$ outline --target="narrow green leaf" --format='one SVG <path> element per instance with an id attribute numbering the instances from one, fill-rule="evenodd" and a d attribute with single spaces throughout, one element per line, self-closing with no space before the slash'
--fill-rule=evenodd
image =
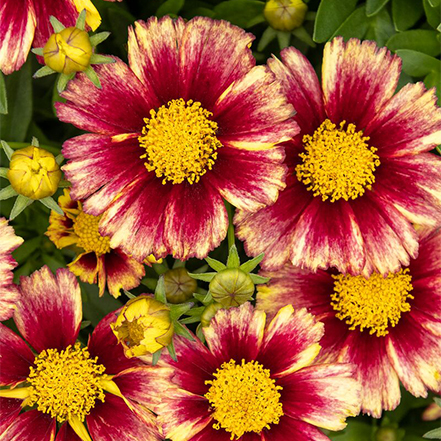
<path id="1" fill-rule="evenodd" d="M 162 350 L 161 348 L 160 350 L 159 350 L 152 354 L 152 365 L 155 366 L 158 362 L 161 356 Z"/>
<path id="2" fill-rule="evenodd" d="M 209 268 L 210 267 L 206 264 L 203 265 L 195 270 L 194 271 L 195 274 L 205 273 Z"/>
<path id="3" fill-rule="evenodd" d="M 178 259 L 175 259 L 175 260 L 172 267 L 173 269 L 180 268 L 185 268 L 185 262 Z"/>
<path id="4" fill-rule="evenodd" d="M 369 23 L 366 17 L 365 6 L 361 6 L 354 11 L 341 25 L 335 32 L 332 37 L 341 36 L 346 40 L 353 38 L 363 39 L 369 27 Z"/>
<path id="5" fill-rule="evenodd" d="M 366 3 L 366 15 L 369 17 L 376 15 L 389 1 L 390 0 L 367 0 Z"/>
<path id="6" fill-rule="evenodd" d="M 264 253 L 259 254 L 259 255 L 248 261 L 243 263 L 240 267 L 241 270 L 247 273 L 249 273 L 257 267 L 264 257 Z"/>
<path id="7" fill-rule="evenodd" d="M 354 10 L 356 6 L 357 0 L 322 0 L 319 6 L 314 26 L 313 40 L 318 43 L 323 43 L 330 39 L 335 32 L 350 15 Z"/>
<path id="8" fill-rule="evenodd" d="M 45 49 L 41 47 L 39 48 L 34 48 L 30 50 L 35 54 L 39 56 L 43 56 L 44 55 L 44 51 L 42 50 Z"/>
<path id="9" fill-rule="evenodd" d="M 208 291 L 205 295 L 198 293 L 193 293 L 193 295 L 197 300 L 201 302 L 205 305 L 212 302 L 212 296 L 210 292 Z"/>
<path id="10" fill-rule="evenodd" d="M 229 253 L 227 261 L 227 268 L 239 268 L 240 264 L 240 260 L 237 249 L 235 245 L 234 245 L 230 247 Z"/>
<path id="11" fill-rule="evenodd" d="M 219 19 L 223 19 L 243 28 L 249 28 L 253 23 L 255 24 L 256 17 L 262 16 L 265 5 L 264 1 L 250 0 L 229 0 L 217 4 L 214 8 L 215 14 L 216 12 L 215 18 Z"/>
<path id="12" fill-rule="evenodd" d="M 84 72 L 91 82 L 99 89 L 101 89 L 101 84 L 98 76 L 91 66 L 88 66 L 88 67 Z"/>
<path id="13" fill-rule="evenodd" d="M 424 53 L 431 56 L 435 57 L 439 55 L 441 51 L 440 45 L 437 39 L 437 32 L 433 30 L 426 30 L 418 29 L 398 33 L 394 35 L 387 41 L 386 45 L 390 50 L 394 52 L 399 49 L 406 49 Z"/>
<path id="14" fill-rule="evenodd" d="M 317 46 L 316 45 L 312 39 L 311 35 L 307 31 L 304 26 L 300 26 L 292 31 L 292 35 L 293 35 L 301 41 L 305 43 L 309 46 L 313 48 Z"/>
<path id="15" fill-rule="evenodd" d="M 130 299 L 132 299 L 136 298 L 136 295 L 133 294 L 128 291 L 124 290 L 123 290 L 125 295 Z"/>
<path id="16" fill-rule="evenodd" d="M 441 439 L 441 428 L 436 428 L 438 429 L 434 429 L 424 434 L 423 437 L 429 439 Z"/>
<path id="17" fill-rule="evenodd" d="M 110 32 L 100 32 L 90 37 L 90 41 L 93 47 L 95 47 L 99 44 L 104 41 L 110 36 Z"/>
<path id="18" fill-rule="evenodd" d="M 441 398 L 439 397 L 434 397 L 434 400 L 437 405 L 441 407 Z"/>
<path id="19" fill-rule="evenodd" d="M 195 303 L 193 302 L 188 302 L 186 303 L 170 305 L 169 304 L 170 310 L 170 314 L 171 320 L 175 321 L 179 319 L 179 318 L 193 307 Z"/>
<path id="20" fill-rule="evenodd" d="M 175 361 L 177 361 L 177 357 L 173 341 L 173 339 L 170 344 L 167 347 L 168 352 L 171 358 Z"/>
<path id="21" fill-rule="evenodd" d="M 441 70 L 437 70 L 428 74 L 423 80 L 425 85 L 428 89 L 435 88 L 436 90 L 436 94 L 438 98 L 438 103 L 440 103 L 441 101 Z"/>
<path id="22" fill-rule="evenodd" d="M 173 323 L 174 327 L 174 330 L 175 334 L 182 336 L 191 341 L 193 341 L 195 340 L 192 335 L 190 331 L 184 326 L 179 322 L 175 322 Z"/>
<path id="23" fill-rule="evenodd" d="M 80 13 L 76 21 L 75 27 L 81 30 L 83 30 L 85 29 L 86 17 L 86 9 L 83 9 Z"/>
<path id="24" fill-rule="evenodd" d="M 156 288 L 157 282 L 158 280 L 154 278 L 147 278 L 147 277 L 142 279 L 141 283 L 146 286 L 151 290 L 154 292 L 154 291 Z"/>
<path id="25" fill-rule="evenodd" d="M 171 14 L 177 15 L 183 6 L 185 1 L 186 0 L 167 0 L 161 5 L 160 5 L 156 12 L 156 16 L 161 17 Z"/>
<path id="26" fill-rule="evenodd" d="M 163 262 L 159 264 L 152 264 L 152 267 L 153 269 L 159 276 L 163 274 L 167 271 L 168 271 L 168 267 L 165 259 Z"/>
<path id="27" fill-rule="evenodd" d="M 441 3 L 441 0 L 429 0 L 430 5 L 433 7 L 439 7 Z"/>
<path id="28" fill-rule="evenodd" d="M 75 72 L 72 73 L 68 75 L 64 74 L 60 74 L 57 83 L 57 92 L 60 94 L 65 90 L 69 81 L 75 77 Z"/>
<path id="29" fill-rule="evenodd" d="M 87 327 L 91 325 L 91 321 L 85 320 L 86 321 L 82 321 L 80 327 L 81 330 L 86 328 Z"/>
<path id="30" fill-rule="evenodd" d="M 408 29 L 414 25 L 422 16 L 424 12 L 423 5 L 421 1 L 409 0 L 392 0 L 392 15 L 394 24 L 397 31 L 404 31 Z"/>
<path id="31" fill-rule="evenodd" d="M 437 71 L 440 70 L 440 60 L 423 53 L 411 50 L 403 49 L 399 49 L 401 50 L 396 50 L 396 54 L 402 59 L 403 65 L 403 71 L 409 75 L 416 77 L 422 77 L 427 75 L 433 71 Z"/>
<path id="32" fill-rule="evenodd" d="M 42 78 L 42 77 L 54 74 L 55 72 L 54 70 L 47 66 L 44 66 L 37 70 L 33 76 L 34 79 Z"/>
<path id="33" fill-rule="evenodd" d="M 52 197 L 45 197 L 47 198 L 39 199 L 39 200 L 41 203 L 51 210 L 52 210 L 61 215 L 64 215 L 64 213 L 60 207 L 55 201 Z"/>
<path id="34" fill-rule="evenodd" d="M 3 74 L 0 70 L 0 114 L 7 114 L 8 112 L 8 105 L 7 100 L 6 85 L 3 76 Z"/>
<path id="35" fill-rule="evenodd" d="M 32 137 L 31 144 L 31 145 L 35 147 L 39 147 L 40 145 L 40 144 L 37 138 L 36 137 Z"/>
<path id="36" fill-rule="evenodd" d="M 10 161 L 14 152 L 14 151 L 9 145 L 6 141 L 1 140 L 0 143 L 6 155 L 9 160 Z"/>
<path id="37" fill-rule="evenodd" d="M 200 322 L 201 318 L 201 314 L 197 315 L 199 316 L 193 316 L 185 318 L 181 320 L 180 319 L 180 323 L 185 324 L 191 324 Z M 204 307 L 203 309 L 205 309 Z"/>
<path id="38" fill-rule="evenodd" d="M 263 32 L 263 33 L 261 38 L 258 44 L 257 51 L 261 52 L 265 49 L 268 44 L 276 38 L 277 32 L 277 31 L 270 26 Z"/>
<path id="39" fill-rule="evenodd" d="M 0 190 L 0 201 L 3 200 L 5 200 L 18 195 L 18 194 L 13 188 L 11 185 L 8 186 Z"/>
<path id="40" fill-rule="evenodd" d="M 428 22 L 432 28 L 437 29 L 440 24 L 441 18 L 441 9 L 438 4 L 438 6 L 432 6 L 429 0 L 423 0 L 423 5 L 426 17 Z"/>
<path id="41" fill-rule="evenodd" d="M 61 165 L 64 160 L 64 156 L 61 154 L 60 154 L 56 156 L 55 160 L 58 165 Z"/>
<path id="42" fill-rule="evenodd" d="M 154 295 L 155 299 L 165 304 L 167 303 L 166 296 L 164 280 L 164 277 L 161 275 L 158 281 L 155 291 Z"/>
<path id="43" fill-rule="evenodd" d="M 90 63 L 93 64 L 106 64 L 113 63 L 116 61 L 115 59 L 111 57 L 98 54 L 94 54 L 91 56 Z"/>
<path id="44" fill-rule="evenodd" d="M 12 220 L 16 218 L 22 211 L 34 202 L 34 200 L 33 200 L 21 195 L 18 195 L 18 196 L 11 211 L 9 219 Z"/>
<path id="45" fill-rule="evenodd" d="M 15 250 L 12 254 L 13 258 L 21 265 L 21 264 L 25 263 L 34 252 L 41 247 L 42 238 L 39 236 L 31 239 L 27 240 Z"/>
<path id="46" fill-rule="evenodd" d="M 0 177 L 7 178 L 7 176 L 8 168 L 4 167 L 0 167 Z"/>
<path id="47" fill-rule="evenodd" d="M 270 279 L 271 278 L 264 277 L 253 273 L 249 274 L 249 275 L 254 284 L 262 284 L 267 283 Z"/>
<path id="48" fill-rule="evenodd" d="M 205 343 L 205 337 L 202 331 L 202 328 L 201 324 L 199 324 L 196 330 L 196 336 L 200 339 L 202 343 Z"/>
<path id="49" fill-rule="evenodd" d="M 290 32 L 278 31 L 277 32 L 277 38 L 279 45 L 280 50 L 281 50 L 289 46 L 290 44 L 291 34 Z"/>
<path id="50" fill-rule="evenodd" d="M 58 33 L 62 31 L 65 27 L 56 17 L 52 16 L 50 16 L 50 22 L 52 26 L 55 33 Z"/>
<path id="51" fill-rule="evenodd" d="M 204 282 L 209 282 L 214 278 L 217 273 L 218 272 L 211 272 L 207 273 L 201 274 L 192 273 L 188 273 L 189 276 L 197 280 L 206 281 Z"/>
<path id="52" fill-rule="evenodd" d="M 227 266 L 221 262 L 215 259 L 211 258 L 207 256 L 205 259 L 211 268 L 218 272 L 223 270 L 227 268 Z"/>

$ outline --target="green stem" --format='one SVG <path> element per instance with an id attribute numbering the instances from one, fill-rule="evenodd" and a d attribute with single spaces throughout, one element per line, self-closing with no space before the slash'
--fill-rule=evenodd
<path id="1" fill-rule="evenodd" d="M 12 149 L 16 150 L 27 147 L 31 144 L 29 143 L 12 142 L 6 141 L 7 143 Z M 52 153 L 56 156 L 56 155 L 60 154 L 60 150 L 55 147 L 46 145 L 41 145 L 40 143 L 40 148 L 44 149 Z"/>
<path id="2" fill-rule="evenodd" d="M 235 239 L 233 221 L 233 209 L 231 205 L 231 204 L 226 201 L 225 200 L 225 204 L 228 216 L 229 222 L 228 230 L 227 234 L 228 242 L 228 249 L 230 249 L 234 244 L 235 246 Z"/>

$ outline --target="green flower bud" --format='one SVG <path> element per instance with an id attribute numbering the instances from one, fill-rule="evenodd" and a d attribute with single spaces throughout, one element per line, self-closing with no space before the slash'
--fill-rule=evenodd
<path id="1" fill-rule="evenodd" d="M 300 0 L 268 0 L 264 9 L 264 16 L 271 26 L 274 29 L 282 31 L 291 31 L 301 26 L 305 18 L 308 9 L 307 5 Z"/>
<path id="2" fill-rule="evenodd" d="M 399 441 L 401 438 L 398 433 L 396 429 L 392 427 L 380 427 L 376 433 L 375 440 L 378 441 Z"/>
<path id="3" fill-rule="evenodd" d="M 214 316 L 218 310 L 224 308 L 222 304 L 215 302 L 210 304 L 204 309 L 204 310 L 201 316 L 201 327 L 205 327 L 209 326 L 211 320 Z"/>
<path id="4" fill-rule="evenodd" d="M 193 298 L 193 294 L 197 288 L 197 283 L 195 279 L 191 278 L 185 268 L 182 267 L 169 270 L 164 274 L 164 282 L 167 301 L 172 304 L 176 304 L 183 303 L 192 298 Z"/>

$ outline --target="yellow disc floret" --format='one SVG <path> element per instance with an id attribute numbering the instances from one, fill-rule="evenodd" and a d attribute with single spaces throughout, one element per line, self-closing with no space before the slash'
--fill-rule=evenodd
<path id="1" fill-rule="evenodd" d="M 260 433 L 265 428 L 270 429 L 270 424 L 278 424 L 280 417 L 284 415 L 280 401 L 280 391 L 283 387 L 275 385 L 275 380 L 270 378 L 270 371 L 254 360 L 246 364 L 244 359 L 239 366 L 233 359 L 228 362 L 223 363 L 220 368 L 213 374 L 214 380 L 206 381 L 211 387 L 205 395 L 214 410 L 213 417 L 217 422 L 213 427 L 218 430 L 222 428 L 231 433 L 231 440 L 240 438 L 246 432 Z"/>
<path id="2" fill-rule="evenodd" d="M 98 227 L 101 216 L 94 216 L 82 212 L 75 218 L 73 227 L 75 232 L 79 238 L 77 245 L 85 250 L 85 252 L 94 252 L 98 255 L 101 255 L 110 252 L 110 237 L 101 236 L 99 232 Z"/>
<path id="3" fill-rule="evenodd" d="M 314 196 L 321 196 L 323 201 L 330 199 L 331 203 L 342 198 L 347 201 L 363 195 L 367 189 L 371 189 L 375 180 L 374 171 L 380 164 L 379 157 L 375 154 L 376 148 L 366 144 L 370 137 L 364 137 L 362 131 L 356 131 L 355 125 L 351 124 L 344 128 L 346 121 L 341 122 L 339 128 L 327 118 L 312 136 L 306 134 L 302 139 L 306 151 L 299 155 L 303 162 L 296 167 L 297 178 L 306 185 L 308 190 L 312 191 Z"/>
<path id="4" fill-rule="evenodd" d="M 411 282 L 412 278 L 408 269 L 402 269 L 398 273 L 390 274 L 385 278 L 380 274 L 374 272 L 368 280 L 362 276 L 340 275 L 333 276 L 334 280 L 334 292 L 331 296 L 331 305 L 337 313 L 336 317 L 350 325 L 350 331 L 359 326 L 361 331 L 368 328 L 370 334 L 375 334 L 379 337 L 387 335 L 389 326 L 394 327 L 399 322 L 402 312 L 410 311 L 410 306 L 407 300 L 414 298 L 410 293 L 413 287 Z"/>
<path id="5" fill-rule="evenodd" d="M 103 401 L 105 396 L 100 383 L 106 367 L 97 363 L 97 358 L 92 359 L 86 348 L 81 348 L 79 342 L 73 347 L 69 346 L 64 350 L 60 352 L 56 349 L 47 349 L 40 353 L 34 361 L 34 367 L 30 367 L 30 374 L 27 380 L 30 384 L 30 396 L 27 405 L 32 406 L 36 405 L 39 411 L 50 414 L 51 418 L 56 418 L 60 423 L 77 416 L 81 422 L 94 406 L 97 399 Z"/>
<path id="6" fill-rule="evenodd" d="M 198 182 L 207 171 L 212 169 L 217 157 L 216 150 L 223 146 L 216 137 L 218 127 L 216 122 L 209 119 L 212 113 L 202 108 L 201 103 L 190 100 L 186 102 L 182 99 L 172 100 L 157 110 L 150 110 L 150 118 L 145 118 L 146 125 L 139 139 L 140 145 L 147 150 L 140 158 L 146 158 L 145 165 L 148 171 L 154 171 L 157 177 L 163 178 L 162 183 L 169 181 L 178 185 L 186 180 L 191 184 Z"/>

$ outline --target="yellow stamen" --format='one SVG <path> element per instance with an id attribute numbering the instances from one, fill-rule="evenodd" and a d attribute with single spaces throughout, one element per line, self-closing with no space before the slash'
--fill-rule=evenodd
<path id="1" fill-rule="evenodd" d="M 219 369 L 212 375 L 216 378 L 205 383 L 212 385 L 205 395 L 214 410 L 213 417 L 218 422 L 212 426 L 218 430 L 222 428 L 231 433 L 231 440 L 240 438 L 246 432 L 260 433 L 265 428 L 270 429 L 270 424 L 278 424 L 280 417 L 284 415 L 280 401 L 280 394 L 281 386 L 275 386 L 275 380 L 270 378 L 270 371 L 255 361 L 246 363 L 243 359 L 241 364 L 237 366 L 235 360 L 231 360 L 227 363 L 223 363 Z"/>
<path id="2" fill-rule="evenodd" d="M 106 367 L 97 363 L 97 358 L 91 359 L 87 348 L 81 348 L 79 342 L 73 347 L 69 346 L 64 350 L 60 352 L 56 349 L 46 349 L 38 355 L 33 363 L 35 367 L 31 367 L 29 376 L 27 380 L 30 384 L 30 396 L 27 405 L 31 406 L 36 405 L 39 411 L 50 414 L 52 418 L 56 418 L 60 423 L 75 417 L 82 422 L 94 406 L 97 399 L 104 402 L 104 393 L 100 382 Z"/>
<path id="3" fill-rule="evenodd" d="M 110 237 L 101 236 L 99 232 L 98 227 L 101 216 L 94 216 L 81 212 L 75 219 L 73 228 L 79 238 L 77 245 L 85 250 L 85 252 L 94 252 L 98 255 L 101 255 L 110 252 Z"/>
<path id="4" fill-rule="evenodd" d="M 331 305 L 337 313 L 336 317 L 350 325 L 350 331 L 359 326 L 362 332 L 366 327 L 371 335 L 375 333 L 378 337 L 387 335 L 389 326 L 394 327 L 399 322 L 402 312 L 410 311 L 410 306 L 407 300 L 414 298 L 410 293 L 413 288 L 411 281 L 411 276 L 408 269 L 401 269 L 398 273 L 390 274 L 385 278 L 376 272 L 368 279 L 362 276 L 340 275 L 333 276 L 334 280 L 334 292 L 331 296 Z"/>
<path id="5" fill-rule="evenodd" d="M 172 100 L 166 105 L 161 106 L 158 111 L 150 110 L 150 118 L 144 118 L 146 125 L 143 129 L 142 134 L 139 138 L 140 146 L 147 150 L 140 158 L 147 158 L 145 165 L 148 171 L 154 171 L 157 177 L 162 177 L 164 185 L 168 180 L 174 184 L 179 184 L 186 180 L 191 184 L 198 182 L 205 173 L 212 168 L 217 158 L 216 150 L 223 146 L 216 137 L 218 127 L 216 122 L 209 119 L 212 113 L 202 108 L 201 103 L 190 100 L 186 102 L 182 99 Z"/>
<path id="6" fill-rule="evenodd" d="M 306 134 L 303 138 L 305 152 L 299 155 L 303 162 L 296 167 L 297 178 L 306 185 L 308 190 L 312 191 L 314 196 L 321 196 L 323 201 L 330 199 L 331 203 L 341 198 L 345 200 L 354 199 L 364 194 L 367 189 L 371 189 L 375 180 L 374 171 L 380 164 L 379 157 L 374 153 L 377 149 L 368 145 L 369 137 L 364 137 L 362 131 L 356 132 L 356 126 L 350 123 L 344 130 L 345 121 L 341 122 L 339 128 L 327 118 L 312 136 Z"/>

